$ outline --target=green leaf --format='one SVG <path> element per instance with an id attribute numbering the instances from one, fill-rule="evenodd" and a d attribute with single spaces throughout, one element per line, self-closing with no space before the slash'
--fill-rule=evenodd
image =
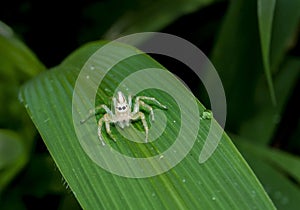
<path id="1" fill-rule="evenodd" d="M 38 73 L 45 68 L 27 46 L 22 43 L 14 33 L 11 28 L 0 21 L 0 56 L 1 66 L 5 64 L 6 70 L 2 66 L 1 71 L 8 71 L 9 68 L 14 68 L 18 70 L 21 75 L 12 75 L 16 78 L 20 78 L 20 76 L 34 76 Z"/>
<path id="2" fill-rule="evenodd" d="M 300 190 L 295 182 L 290 180 L 292 177 L 299 185 L 300 181 L 300 158 L 284 152 L 279 150 L 268 148 L 261 145 L 255 145 L 245 140 L 235 136 L 233 138 L 237 146 L 240 150 L 261 181 L 269 195 L 278 209 L 295 209 L 295 210 L 299 208 Z"/>
<path id="3" fill-rule="evenodd" d="M 288 98 L 291 89 L 297 76 L 295 69 L 293 71 L 286 69 L 285 54 L 289 43 L 291 43 L 291 37 L 296 37 L 295 31 L 299 18 L 299 5 L 299 1 L 290 0 L 292 1 L 277 0 L 271 29 L 271 18 L 272 8 L 265 8 L 270 12 L 261 16 L 261 24 L 264 17 L 266 23 L 259 26 L 257 19 L 257 1 L 231 1 L 213 51 L 212 58 L 213 63 L 222 79 L 227 98 L 228 115 L 227 122 L 227 126 L 233 132 L 238 133 L 247 127 L 247 138 L 264 144 L 269 143 L 270 139 L 279 120 L 285 103 Z M 270 100 L 266 96 L 270 94 L 264 78 L 260 75 L 264 70 L 264 66 L 262 56 L 262 45 L 264 43 L 264 51 L 270 53 L 271 67 L 272 73 L 276 73 L 273 79 L 275 93 L 277 97 L 277 107 L 273 107 Z M 265 34 L 261 37 L 258 35 L 264 31 L 257 30 L 268 23 Z M 281 75 L 286 75 L 281 78 L 287 78 L 289 73 L 283 73 L 288 70 L 292 75 L 289 81 L 280 79 Z M 278 68 L 280 64 L 284 64 L 284 69 Z M 269 38 L 271 41 L 271 47 L 268 47 Z M 253 130 L 258 131 L 258 128 L 260 132 L 253 132 Z M 281 85 L 276 85 L 280 81 Z M 252 127 L 248 127 L 250 123 Z M 272 35 L 270 33 L 272 28 Z"/>
<path id="4" fill-rule="evenodd" d="M 21 85 L 25 81 L 36 75 L 44 69 L 44 67 L 28 47 L 17 38 L 12 29 L 0 21 L 0 90 L 0 101 L 2 102 L 0 105 L 0 128 L 4 128 L 18 130 L 22 130 L 22 134 L 24 138 L 31 138 L 35 130 L 27 115 L 24 112 L 24 108 L 20 104 L 18 100 L 18 92 Z"/>
<path id="5" fill-rule="evenodd" d="M 166 70 L 160 70 L 160 74 L 152 75 L 154 68 L 164 69 L 161 65 L 148 56 L 143 54 L 132 56 L 119 62 L 110 69 L 104 68 L 115 62 L 115 58 L 121 55 L 131 55 L 137 52 L 134 48 L 119 44 L 115 45 L 109 54 L 103 57 L 91 58 L 89 57 L 105 44 L 103 42 L 90 44 L 80 49 L 67 58 L 61 65 L 40 75 L 23 86 L 20 93 L 24 104 L 33 120 L 58 167 L 81 205 L 85 209 L 254 209 L 275 209 L 257 179 L 233 145 L 227 135 L 223 135 L 220 143 L 216 150 L 208 160 L 201 165 L 198 161 L 199 155 L 205 142 L 210 127 L 215 121 L 208 119 L 201 119 L 201 127 L 194 129 L 200 113 L 204 111 L 204 107 L 197 101 L 195 109 L 187 107 L 188 101 L 181 106 L 168 92 L 155 88 L 145 88 L 136 94 L 154 97 L 164 104 L 168 106 L 168 110 L 160 110 L 152 104 L 155 109 L 156 120 L 151 125 L 149 133 L 153 132 L 156 140 L 145 144 L 139 142 L 144 140 L 143 128 L 140 122 L 135 122 L 123 131 L 111 125 L 111 130 L 118 142 L 113 142 L 103 128 L 102 132 L 106 145 L 102 146 L 97 136 L 96 118 L 92 119 L 81 125 L 80 118 L 88 114 L 88 110 L 102 103 L 110 106 L 113 94 L 117 89 L 127 93 L 148 84 L 159 84 L 167 90 L 173 89 L 179 97 L 192 96 L 185 86 Z M 181 135 L 181 129 L 187 128 L 180 146 L 177 150 L 171 150 L 173 159 L 183 154 L 191 138 L 196 137 L 195 143 L 183 160 L 166 172 L 155 176 L 140 178 L 129 178 L 132 174 L 145 172 L 149 167 L 156 172 L 161 169 L 159 161 L 165 162 L 168 157 L 161 155 L 175 144 L 174 139 Z M 109 153 L 116 152 L 130 158 L 135 158 L 136 165 L 132 166 L 127 162 L 119 162 Z M 151 165 L 139 165 L 139 160 L 150 160 L 158 155 L 158 161 Z M 129 174 L 127 177 L 109 171 L 116 170 Z M 90 98 L 91 88 L 96 86 L 96 94 Z M 75 98 L 80 99 L 81 106 L 74 106 Z M 97 79 L 97 75 L 105 75 L 101 83 Z M 126 83 L 127 79 L 136 75 L 135 80 Z M 83 86 L 77 86 L 79 81 L 86 81 Z M 147 74 L 140 69 L 151 68 Z M 189 116 L 186 123 L 182 123 L 185 116 Z M 160 126 L 165 126 L 161 133 Z"/>
<path id="6" fill-rule="evenodd" d="M 274 73 L 279 69 L 280 65 L 285 58 L 287 51 L 297 45 L 298 35 L 299 31 L 300 9 L 300 1 L 296 0 L 276 0 L 276 4 L 274 16 L 273 21 L 273 25 L 271 45 L 270 52 L 271 68 Z"/>
<path id="7" fill-rule="evenodd" d="M 240 131 L 240 135 L 246 138 L 261 144 L 268 144 L 272 138 L 275 132 L 284 110 L 286 104 L 291 94 L 293 89 L 297 84 L 300 73 L 300 61 L 298 57 L 288 57 L 282 66 L 280 70 L 274 80 L 275 91 L 278 95 L 277 100 L 277 107 L 270 107 L 269 100 L 265 96 L 267 92 L 264 81 L 259 82 L 256 92 L 256 99 L 255 101 L 257 105 L 256 115 L 255 115 L 249 120 L 242 125 Z M 258 131 L 253 133 L 253 130 Z"/>
<path id="8" fill-rule="evenodd" d="M 8 132 L 3 130 L 0 130 L 0 152 L 0 169 L 2 169 L 9 165 L 13 162 L 16 161 L 21 154 L 23 149 L 21 144 L 20 143 L 19 137 L 13 136 L 13 134 L 5 134 Z"/>
<path id="9" fill-rule="evenodd" d="M 27 154 L 26 153 L 25 148 L 21 140 L 21 137 L 16 133 L 12 131 L 8 130 L 0 129 L 0 172 L 1 170 L 0 177 L 0 194 L 3 190 L 5 186 L 6 187 L 8 183 L 12 180 L 18 171 L 23 167 L 26 162 L 28 158 Z"/>
<path id="10" fill-rule="evenodd" d="M 193 12 L 216 1 L 217 0 L 175 0 L 171 3 L 167 0 L 159 0 L 157 1 L 143 1 L 139 2 L 140 4 L 134 6 L 139 8 L 137 8 L 126 13 L 117 21 L 113 25 L 108 31 L 105 36 L 109 38 L 114 38 L 121 35 L 148 31 L 156 31 L 160 30 L 164 27 L 171 23 L 178 18 L 182 16 Z"/>
<path id="11" fill-rule="evenodd" d="M 36 131 L 24 108 L 18 100 L 18 95 L 19 89 L 22 83 L 42 71 L 44 67 L 38 60 L 28 47 L 17 38 L 12 29 L 0 21 L 0 102 L 0 151 L 0 166 L 1 170 L 0 179 L 0 192 L 4 189 L 15 176 L 25 165 L 27 163 Z"/>
<path id="12" fill-rule="evenodd" d="M 269 59 L 271 38 L 272 32 L 272 25 L 274 13 L 275 8 L 276 0 L 268 0 L 270 1 L 262 0 L 258 0 L 257 5 L 258 20 L 261 44 L 263 63 L 269 89 L 272 101 L 275 106 L 276 102 L 276 98 L 275 94 L 272 80 L 272 76 L 270 68 L 270 61 Z"/>
<path id="13" fill-rule="evenodd" d="M 263 69 L 261 54 L 260 42 L 258 29 L 257 14 L 257 8 L 256 1 L 230 1 L 224 20 L 216 41 L 212 54 L 212 62 L 216 68 L 223 83 L 226 94 L 226 98 L 228 110 L 227 125 L 232 131 L 237 132 L 242 123 L 246 121 L 256 113 L 256 107 L 254 103 L 254 91 Z"/>

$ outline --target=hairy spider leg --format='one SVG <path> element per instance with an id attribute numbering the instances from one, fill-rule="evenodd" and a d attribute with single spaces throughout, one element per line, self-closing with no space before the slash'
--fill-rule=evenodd
<path id="1" fill-rule="evenodd" d="M 112 98 L 113 103 L 112 106 L 112 110 L 115 111 L 117 105 L 117 101 L 115 97 Z M 115 114 L 115 113 L 114 112 L 114 114 Z"/>
<path id="2" fill-rule="evenodd" d="M 131 110 L 132 104 L 132 97 L 130 94 L 128 97 L 128 104 L 130 112 L 133 110 Z"/>
<path id="3" fill-rule="evenodd" d="M 114 122 L 109 115 L 106 114 L 102 117 L 104 118 L 106 131 L 109 136 L 112 140 L 116 142 L 116 140 L 113 135 L 110 128 L 110 123 L 114 123 Z"/>
<path id="4" fill-rule="evenodd" d="M 142 101 L 138 101 L 139 105 L 139 106 L 144 108 L 150 112 L 151 120 L 154 121 L 154 117 L 153 108 L 149 105 Z"/>
<path id="5" fill-rule="evenodd" d="M 105 124 L 106 131 L 109 136 L 112 140 L 116 142 L 116 140 L 112 134 L 110 127 L 110 122 L 112 122 L 109 115 L 107 114 L 105 114 L 98 122 L 98 136 L 103 146 L 105 145 L 102 135 L 102 134 L 101 130 L 102 132 L 103 121 Z"/>
<path id="6" fill-rule="evenodd" d="M 104 147 L 105 143 L 103 139 L 101 131 L 104 119 L 104 117 L 100 118 L 100 120 L 98 122 L 98 137 Z"/>
<path id="7" fill-rule="evenodd" d="M 140 112 L 137 113 L 132 116 L 132 120 L 137 121 L 135 120 L 141 119 L 143 126 L 144 127 L 146 136 L 145 137 L 145 141 L 147 144 L 148 140 L 148 131 L 149 133 L 148 125 L 146 121 L 144 113 Z"/>
<path id="8" fill-rule="evenodd" d="M 94 109 L 90 109 L 89 112 L 89 113 L 86 118 L 80 121 L 81 124 L 85 123 L 85 122 L 96 114 L 97 114 L 97 113 L 100 109 L 104 109 L 106 112 L 107 113 L 112 117 L 113 115 L 112 111 L 104 104 L 102 104 L 98 106 Z"/>
<path id="9" fill-rule="evenodd" d="M 154 117 L 153 108 L 149 105 L 142 101 L 140 100 L 148 100 L 152 101 L 156 103 L 161 107 L 165 109 L 167 109 L 167 107 L 159 102 L 158 100 L 152 97 L 142 96 L 138 96 L 135 101 L 135 104 L 133 113 L 138 113 L 140 108 L 139 106 L 141 106 L 145 108 L 149 111 L 150 111 L 150 113 L 152 121 L 154 121 Z"/>

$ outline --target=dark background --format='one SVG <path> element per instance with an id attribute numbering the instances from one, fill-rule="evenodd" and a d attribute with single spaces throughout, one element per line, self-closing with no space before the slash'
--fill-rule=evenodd
<path id="1" fill-rule="evenodd" d="M 116 21 L 129 11 L 133 11 L 144 5 L 138 0 L 120 1 L 86 1 L 60 2 L 31 0 L 33 1 L 7 1 L 0 6 L 0 20 L 10 26 L 20 38 L 37 56 L 44 65 L 48 68 L 58 65 L 63 59 L 80 46 L 88 42 L 101 39 L 109 39 L 107 32 Z M 22 199 L 27 209 L 56 209 L 62 205 L 62 196 L 66 206 L 80 209 L 70 190 L 50 190 L 46 187 L 40 187 L 39 183 L 34 183 L 34 187 L 30 189 L 33 181 L 32 176 L 38 176 L 37 181 L 42 177 L 48 177 L 44 173 L 55 169 L 53 177 L 65 188 L 63 181 L 53 162 L 46 171 L 41 171 L 43 163 L 33 157 L 42 156 L 50 162 L 51 160 L 41 138 L 37 135 L 32 154 L 32 160 L 24 170 L 22 170 L 6 191 L 7 195 L 16 194 L 15 187 L 20 191 L 30 188 L 23 194 Z M 201 49 L 206 55 L 210 57 L 229 5 L 228 1 L 220 1 L 190 14 L 183 15 L 164 27 L 160 31 L 177 35 L 190 41 Z M 299 132 L 299 97 L 300 87 L 298 82 L 291 93 L 278 124 L 277 129 L 268 145 L 278 148 L 296 155 L 300 155 Z M 190 88 L 197 97 L 209 108 L 209 102 L 206 98 L 204 89 L 194 75 L 185 65 L 164 56 L 152 55 L 157 60 L 181 78 Z M 255 107 L 242 103 L 236 106 L 244 106 L 248 111 L 244 117 L 239 118 L 229 114 L 237 112 L 233 106 L 228 106 L 229 119 L 227 124 L 226 131 L 238 134 L 240 120 L 248 120 L 255 111 Z M 295 43 L 286 53 L 291 56 L 300 56 L 299 42 L 297 38 Z M 229 90 L 224 87 L 229 101 L 231 100 Z M 223 81 L 227 78 L 221 77 Z"/>

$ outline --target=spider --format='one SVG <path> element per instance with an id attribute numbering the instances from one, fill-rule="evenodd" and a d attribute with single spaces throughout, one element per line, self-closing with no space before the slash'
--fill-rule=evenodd
<path id="1" fill-rule="evenodd" d="M 128 103 L 125 96 L 121 91 L 117 91 L 117 96 L 112 98 L 114 113 L 104 104 L 99 105 L 95 109 L 91 109 L 87 118 L 80 121 L 80 123 L 85 123 L 88 119 L 96 114 L 98 110 L 103 109 L 107 112 L 103 117 L 99 119 L 98 124 L 98 136 L 103 146 L 105 145 L 102 135 L 101 130 L 104 122 L 106 131 L 112 140 L 116 141 L 112 133 L 110 128 L 110 124 L 113 123 L 120 127 L 122 129 L 129 126 L 131 121 L 141 120 L 145 131 L 145 142 L 148 143 L 148 125 L 145 118 L 145 114 L 140 111 L 140 107 L 142 107 L 150 112 L 151 120 L 154 121 L 154 116 L 153 109 L 150 105 L 146 104 L 143 100 L 147 100 L 152 101 L 158 104 L 162 109 L 167 109 L 167 107 L 159 102 L 158 100 L 152 97 L 142 96 L 137 96 L 133 108 L 132 112 L 132 98 L 129 94 L 128 99 Z"/>

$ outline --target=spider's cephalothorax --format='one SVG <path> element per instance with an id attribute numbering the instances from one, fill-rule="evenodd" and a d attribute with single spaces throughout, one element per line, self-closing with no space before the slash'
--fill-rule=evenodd
<path id="1" fill-rule="evenodd" d="M 94 109 L 89 111 L 89 116 L 85 119 L 80 122 L 83 123 L 91 117 L 95 115 L 99 109 L 104 109 L 106 112 L 103 117 L 99 119 L 98 124 L 98 136 L 102 144 L 105 145 L 102 135 L 101 130 L 103 123 L 105 124 L 106 131 L 111 138 L 115 141 L 115 139 L 112 134 L 110 128 L 110 123 L 113 123 L 117 125 L 122 129 L 129 126 L 131 121 L 141 120 L 144 128 L 146 136 L 145 138 L 145 142 L 148 142 L 148 125 L 145 119 L 144 113 L 140 111 L 140 107 L 142 107 L 150 112 L 151 120 L 154 121 L 154 116 L 153 109 L 150 105 L 146 104 L 143 100 L 147 100 L 155 102 L 162 108 L 166 109 L 167 107 L 163 105 L 157 100 L 155 98 L 144 96 L 137 96 L 132 111 L 132 98 L 129 94 L 127 101 L 124 94 L 119 90 L 116 97 L 113 97 L 113 107 L 114 113 L 104 104 L 99 105 Z"/>

